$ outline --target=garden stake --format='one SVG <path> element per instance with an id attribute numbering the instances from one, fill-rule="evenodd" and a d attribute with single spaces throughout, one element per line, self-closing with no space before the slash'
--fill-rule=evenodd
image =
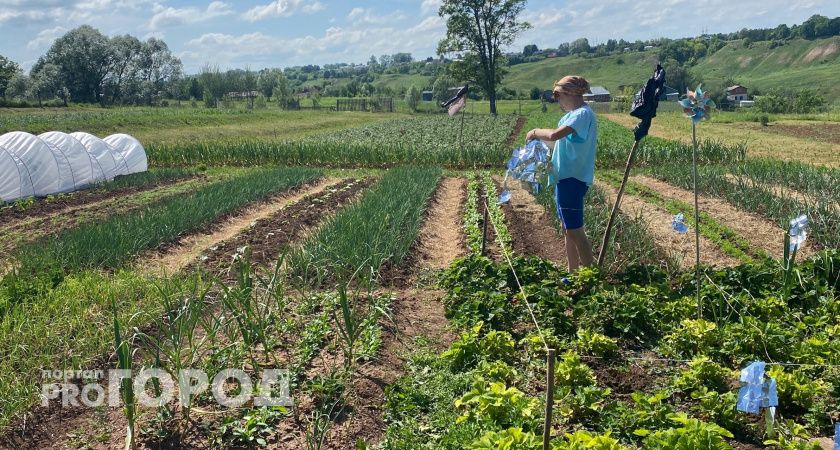
<path id="1" fill-rule="evenodd" d="M 628 179 L 635 153 L 639 144 L 640 140 L 635 140 L 628 157 L 622 181 L 612 210 L 610 215 L 602 242 L 597 262 L 598 266 L 602 266 L 606 256 L 609 243 L 610 234 L 613 227 L 615 218 L 619 209 L 621 201 Z"/>
<path id="2" fill-rule="evenodd" d="M 486 251 L 487 230 L 488 216 L 488 207 L 485 201 L 484 203 L 483 222 L 482 229 L 483 237 L 482 235 L 481 255 L 485 257 Z"/>
<path id="3" fill-rule="evenodd" d="M 657 64 L 652 77 L 648 79 L 643 87 L 635 96 L 630 112 L 631 116 L 641 119 L 640 123 L 634 128 L 634 143 L 628 156 L 623 179 L 616 197 L 615 203 L 611 212 L 602 242 L 597 262 L 598 266 L 602 266 L 606 257 L 610 235 L 628 179 L 635 153 L 641 140 L 647 135 L 658 107 L 659 98 L 664 91 L 665 72 L 661 65 Z"/>
<path id="4" fill-rule="evenodd" d="M 699 212 L 698 189 L 697 151 L 696 132 L 696 124 L 692 122 L 693 163 L 693 180 L 695 219 L 695 248 L 696 264 L 695 268 L 696 276 L 696 288 L 697 318 L 698 320 L 702 318 L 702 306 L 700 296 L 701 270 L 700 265 L 700 248 L 699 244 L 700 232 L 700 217 Z"/>
<path id="5" fill-rule="evenodd" d="M 555 359 L 556 349 L 548 349 L 547 363 L 548 361 L 547 376 L 546 403 L 545 414 L 543 440 L 543 450 L 550 450 L 549 443 L 551 436 L 551 429 L 553 410 Z"/>

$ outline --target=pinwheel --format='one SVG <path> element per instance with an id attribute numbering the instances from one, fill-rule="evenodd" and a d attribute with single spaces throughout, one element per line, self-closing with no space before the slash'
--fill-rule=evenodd
<path id="1" fill-rule="evenodd" d="M 715 101 L 707 97 L 705 93 L 702 89 L 702 85 L 698 85 L 697 89 L 694 91 L 687 90 L 687 97 L 679 101 L 680 106 L 681 105 L 686 116 L 692 119 L 693 124 L 698 124 L 701 120 L 710 118 L 711 111 L 716 107 Z"/>

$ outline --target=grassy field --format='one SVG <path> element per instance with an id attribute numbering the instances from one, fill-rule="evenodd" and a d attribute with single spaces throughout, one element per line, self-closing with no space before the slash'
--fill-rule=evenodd
<path id="1" fill-rule="evenodd" d="M 134 136 L 144 144 L 169 144 L 181 142 L 222 142 L 241 139 L 262 140 L 292 139 L 306 136 L 310 134 L 347 128 L 395 118 L 391 115 L 356 112 L 347 112 L 336 114 L 327 110 L 284 111 L 272 104 L 267 108 L 247 111 L 242 104 L 233 109 L 208 109 L 199 104 L 195 109 L 189 106 L 161 108 L 142 107 L 103 109 L 95 107 L 79 107 L 38 110 L 0 109 L 0 134 L 11 131 L 25 131 L 36 134 L 48 131 L 60 131 L 71 132 L 83 130 L 102 137 L 114 133 L 126 133 Z"/>
<path id="2" fill-rule="evenodd" d="M 714 116 L 711 121 L 701 122 L 697 128 L 698 138 L 715 140 L 732 145 L 746 143 L 749 157 L 764 157 L 790 161 L 797 161 L 834 167 L 840 167 L 840 144 L 808 137 L 794 131 L 786 133 L 776 132 L 775 127 L 783 126 L 798 127 L 813 125 L 828 127 L 836 127 L 837 123 L 809 122 L 798 120 L 787 120 L 773 123 L 767 127 L 751 122 L 728 122 L 726 116 L 722 116 L 722 122 Z M 660 113 L 654 121 L 650 131 L 652 136 L 689 143 L 691 142 L 691 122 L 679 113 Z M 603 114 L 604 117 L 632 129 L 639 121 L 626 114 Z"/>

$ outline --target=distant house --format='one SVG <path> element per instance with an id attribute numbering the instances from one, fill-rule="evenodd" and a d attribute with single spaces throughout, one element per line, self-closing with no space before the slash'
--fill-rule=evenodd
<path id="1" fill-rule="evenodd" d="M 666 85 L 663 92 L 658 99 L 661 101 L 678 101 L 680 96 L 679 91 Z"/>
<path id="2" fill-rule="evenodd" d="M 612 99 L 611 93 L 607 89 L 602 86 L 590 86 L 590 93 L 583 95 L 584 101 L 605 102 L 610 102 Z"/>
<path id="3" fill-rule="evenodd" d="M 644 46 L 644 48 L 645 51 L 650 50 L 654 48 L 654 46 L 648 45 Z"/>
<path id="4" fill-rule="evenodd" d="M 558 57 L 557 53 L 555 52 L 550 52 L 552 53 L 548 53 L 546 57 L 549 58 L 554 58 Z"/>
<path id="5" fill-rule="evenodd" d="M 739 85 L 735 85 L 727 88 L 726 91 L 726 97 L 728 101 L 733 102 L 739 102 L 743 100 L 749 100 L 748 91 L 746 87 Z"/>

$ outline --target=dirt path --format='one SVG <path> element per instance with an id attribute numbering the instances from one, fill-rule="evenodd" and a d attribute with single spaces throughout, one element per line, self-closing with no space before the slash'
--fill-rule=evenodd
<path id="1" fill-rule="evenodd" d="M 653 235 L 656 243 L 668 253 L 674 255 L 684 268 L 693 267 L 695 260 L 695 251 L 694 230 L 690 229 L 687 234 L 679 234 L 672 229 L 672 221 L 673 215 L 667 211 L 631 195 L 626 194 L 622 197 L 621 210 L 630 217 L 641 215 L 649 232 Z M 713 243 L 700 235 L 700 250 L 701 264 L 720 266 L 734 266 L 740 264 L 738 260 L 725 254 Z M 618 190 L 606 184 L 599 183 L 599 185 L 609 197 L 610 203 L 614 204 Z"/>
<path id="2" fill-rule="evenodd" d="M 740 209 L 721 199 L 700 195 L 699 198 L 700 210 L 707 213 L 721 223 L 730 227 L 740 236 L 748 241 L 752 246 L 762 249 L 775 258 L 783 258 L 783 248 L 784 230 L 764 218 Z M 678 200 L 693 205 L 694 201 L 693 192 L 679 188 L 662 181 L 645 176 L 634 176 L 632 180 L 653 189 L 666 197 Z M 800 255 L 810 256 L 814 250 L 807 245 L 800 250 Z"/>
<path id="3" fill-rule="evenodd" d="M 417 265 L 419 269 L 446 269 L 452 261 L 466 253 L 462 228 L 463 208 L 466 180 L 462 178 L 444 178 L 441 183 L 429 208 L 429 213 L 420 232 L 416 252 L 418 260 Z"/>
<path id="4" fill-rule="evenodd" d="M 539 204 L 530 192 L 517 181 L 508 181 L 508 188 L 512 194 L 511 199 L 503 208 L 510 233 L 512 237 L 513 251 L 525 256 L 538 256 L 563 266 L 567 263 L 564 238 L 557 231 L 553 223 L 553 219 L 543 206 Z M 497 183 L 501 183 L 501 179 L 497 178 Z"/>
<path id="5" fill-rule="evenodd" d="M 291 192 L 286 192 L 258 204 L 252 205 L 222 223 L 216 224 L 212 233 L 196 233 L 185 237 L 172 247 L 161 253 L 156 251 L 147 253 L 141 256 L 137 265 L 138 269 L 154 275 L 171 274 L 179 271 L 198 258 L 205 250 L 234 237 L 251 227 L 255 226 L 257 222 L 274 215 L 284 208 L 320 191 L 340 180 L 329 178 L 324 178 L 313 184 Z"/>
<path id="6" fill-rule="evenodd" d="M 435 348 L 442 350 L 454 340 L 455 334 L 449 329 L 443 306 L 440 300 L 443 296 L 442 292 L 422 285 L 425 274 L 430 270 L 446 268 L 456 258 L 466 253 L 462 230 L 462 210 L 465 197 L 464 178 L 444 178 L 438 188 L 420 232 L 420 238 L 410 287 L 397 290 L 390 314 L 393 321 L 384 323 L 383 343 L 377 359 L 360 369 L 353 385 L 350 400 L 351 413 L 347 420 L 334 426 L 328 433 L 326 449 L 352 449 L 357 439 L 362 439 L 370 447 L 375 447 L 383 438 L 386 425 L 383 417 L 386 387 L 396 382 L 404 373 L 404 368 L 407 357 L 416 346 L 415 339 L 421 337 L 428 339 Z"/>

